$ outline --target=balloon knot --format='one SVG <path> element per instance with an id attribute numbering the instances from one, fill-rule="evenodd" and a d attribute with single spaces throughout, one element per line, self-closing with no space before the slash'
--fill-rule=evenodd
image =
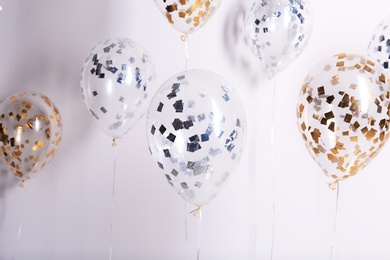
<path id="1" fill-rule="evenodd" d="M 198 218 L 200 216 L 201 212 L 201 207 L 199 206 L 198 205 L 197 209 L 194 210 L 189 213 Z"/>
<path id="2" fill-rule="evenodd" d="M 188 34 L 183 34 L 182 36 L 181 34 L 181 39 L 182 41 L 186 41 L 188 36 L 186 35 Z"/>
<path id="3" fill-rule="evenodd" d="M 276 75 L 276 73 L 271 73 L 273 74 L 268 75 L 268 79 L 271 81 Z"/>
<path id="4" fill-rule="evenodd" d="M 22 180 L 22 181 L 19 185 L 20 188 L 25 188 L 25 180 Z"/>
<path id="5" fill-rule="evenodd" d="M 112 147 L 116 147 L 117 145 L 116 139 L 114 138 L 113 137 Z"/>
<path id="6" fill-rule="evenodd" d="M 335 190 L 337 188 L 338 184 L 339 181 L 337 180 L 333 182 L 328 184 L 330 189 L 333 190 Z"/>

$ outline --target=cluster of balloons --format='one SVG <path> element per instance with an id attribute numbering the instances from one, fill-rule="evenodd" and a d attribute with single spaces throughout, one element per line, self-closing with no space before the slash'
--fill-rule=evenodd
<path id="1" fill-rule="evenodd" d="M 81 75 L 81 90 L 86 106 L 104 132 L 115 140 L 124 136 L 147 111 L 147 136 L 151 153 L 168 182 L 182 198 L 197 206 L 203 206 L 214 198 L 233 172 L 244 146 L 246 121 L 242 105 L 232 86 L 222 78 L 212 72 L 200 70 L 187 70 L 172 76 L 155 92 L 155 69 L 147 51 L 135 41 L 125 38 L 116 38 L 106 40 L 94 46 L 84 63 Z M 390 18 L 386 18 L 376 30 L 368 47 L 372 61 L 362 56 L 344 53 L 335 55 L 324 60 L 313 69 L 303 82 L 297 106 L 298 125 L 309 152 L 327 175 L 336 181 L 347 179 L 362 169 L 376 156 L 388 139 L 390 114 L 388 76 L 390 57 Z M 26 181 L 47 165 L 54 156 L 61 140 L 62 126 L 60 113 L 51 100 L 44 95 L 34 92 L 26 92 L 13 95 L 0 105 L 0 148 L 4 159 L 17 178 Z M 312 29 L 312 14 L 308 0 L 255 0 L 246 12 L 245 28 L 250 48 L 271 76 L 281 72 L 301 54 L 309 41 Z M 212 17 L 220 5 L 222 0 L 188 0 L 184 1 L 154 0 L 156 6 L 174 28 L 186 35 L 197 31 Z"/>
<path id="2" fill-rule="evenodd" d="M 25 181 L 30 179 L 39 173 L 52 159 L 55 155 L 62 138 L 62 124 L 60 112 L 51 100 L 47 97 L 39 93 L 30 91 L 17 93 L 9 97 L 0 104 L 0 150 L 2 154 L 2 158 L 9 167 L 14 176 L 21 180 L 21 187 L 23 187 Z"/>
<path id="3" fill-rule="evenodd" d="M 114 139 L 123 137 L 149 109 L 147 120 L 148 139 L 150 151 L 168 182 L 185 200 L 199 207 L 204 205 L 214 198 L 233 172 L 242 152 L 245 138 L 246 119 L 242 105 L 235 91 L 225 80 L 211 72 L 199 70 L 187 70 L 171 77 L 154 94 L 155 76 L 154 67 L 146 50 L 133 40 L 122 38 L 106 40 L 94 46 L 84 63 L 81 75 L 81 92 L 87 108 L 105 133 Z M 221 4 L 221 0 L 188 0 L 184 1 L 154 0 L 156 6 L 174 28 L 186 35 L 197 31 L 211 18 Z"/>
<path id="4" fill-rule="evenodd" d="M 246 122 L 244 110 L 238 96 L 230 84 L 225 80 L 212 72 L 201 70 L 186 70 L 171 77 L 160 86 L 151 102 L 147 116 L 147 135 L 150 151 L 161 172 L 166 178 L 168 182 L 183 199 L 199 208 L 214 199 L 232 174 L 243 150 L 246 131 Z M 221 0 L 188 0 L 184 1 L 162 0 L 154 0 L 156 6 L 174 28 L 186 35 L 197 31 L 211 18 L 221 4 Z"/>
<path id="5" fill-rule="evenodd" d="M 259 59 L 270 77 L 282 71 L 298 57 L 303 51 L 309 41 L 312 30 L 312 13 L 308 0 L 274 0 L 270 1 L 258 0 L 254 0 L 248 10 L 246 10 L 245 25 L 246 34 L 250 48 L 255 56 Z M 186 35 L 198 31 L 212 17 L 220 5 L 222 0 L 188 0 L 184 1 L 164 0 L 154 0 L 154 2 L 162 14 L 173 27 Z"/>
<path id="6" fill-rule="evenodd" d="M 362 169 L 376 156 L 388 139 L 390 114 L 389 107 L 389 82 L 388 77 L 390 58 L 390 16 L 376 28 L 368 49 L 368 54 L 373 60 L 357 55 L 344 53 L 335 55 L 324 60 L 313 69 L 303 82 L 297 106 L 297 113 L 298 125 L 306 145 L 310 153 L 327 175 L 337 182 L 353 176 Z M 254 0 L 250 8 L 246 11 L 245 26 L 249 46 L 255 56 L 259 58 L 270 77 L 282 71 L 300 55 L 308 43 L 312 29 L 312 14 L 308 0 L 274 0 L 270 1 Z"/>
<path id="7" fill-rule="evenodd" d="M 121 137 L 129 131 L 149 108 L 147 120 L 149 146 L 153 157 L 169 182 L 180 195 L 189 202 L 199 207 L 204 205 L 214 198 L 230 176 L 239 160 L 245 138 L 246 121 L 243 108 L 237 95 L 231 86 L 222 78 L 210 72 L 197 70 L 188 70 L 173 76 L 165 82 L 155 94 L 153 90 L 155 77 L 154 68 L 146 51 L 140 45 L 129 39 L 108 39 L 96 45 L 88 56 L 83 66 L 81 80 L 81 92 L 86 105 L 92 116 L 96 119 L 103 131 L 114 139 Z M 150 99 L 154 95 L 153 99 L 150 104 Z"/>

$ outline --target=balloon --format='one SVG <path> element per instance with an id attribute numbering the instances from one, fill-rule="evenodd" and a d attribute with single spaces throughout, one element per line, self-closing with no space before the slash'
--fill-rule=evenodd
<path id="1" fill-rule="evenodd" d="M 114 138 L 119 138 L 126 134 L 146 112 L 154 85 L 155 76 L 154 67 L 147 52 L 140 46 L 132 40 L 123 38 L 117 39 L 109 39 L 100 43 L 94 47 L 85 61 L 82 71 L 81 80 L 81 90 L 83 98 L 91 114 L 97 121 L 105 133 Z"/>
<path id="2" fill-rule="evenodd" d="M 308 42 L 312 31 L 312 15 L 308 0 L 277 0 L 275 1 L 255 0 L 250 9 L 247 10 L 245 20 L 245 26 L 248 42 L 251 50 L 256 57 L 259 58 L 264 67 L 271 76 L 283 70 L 291 63 L 302 53 Z"/>
<path id="3" fill-rule="evenodd" d="M 170 0 L 154 0 L 155 3 L 160 12 L 165 16 L 170 24 L 179 31 L 185 34 L 189 34 L 195 32 L 205 25 L 207 22 L 214 14 L 220 5 L 222 0 L 182 0 L 178 1 Z"/>
<path id="4" fill-rule="evenodd" d="M 238 96 L 232 87 L 222 78 L 208 71 L 196 70 L 187 70 L 171 77 L 159 88 L 152 100 L 147 116 L 147 134 L 150 151 L 161 171 L 177 193 L 187 201 L 199 207 L 204 205 L 216 197 L 218 193 L 233 172 L 239 160 L 243 147 L 245 136 L 246 123 L 244 110 Z"/>
<path id="5" fill-rule="evenodd" d="M 355 175 L 362 169 L 376 156 L 388 139 L 389 135 L 390 96 L 389 87 L 386 83 L 387 77 L 382 73 L 379 65 L 359 55 L 341 53 L 328 58 L 319 63 L 304 80 L 297 105 L 297 112 L 298 126 L 310 154 L 317 162 L 326 175 L 337 181 L 343 180 Z"/>
<path id="6" fill-rule="evenodd" d="M 62 136 L 62 123 L 60 113 L 54 104 L 48 97 L 36 92 L 26 91 L 26 92 L 15 94 L 7 98 L 4 102 L 0 104 L 0 147 L 5 161 L 15 176 L 23 182 L 33 177 L 50 162 L 55 155 Z"/>
<path id="7" fill-rule="evenodd" d="M 390 62 L 390 15 L 388 18 L 384 19 L 381 23 L 376 29 L 369 44 L 368 49 L 368 55 L 377 62 L 382 65 L 386 72 L 389 72 Z"/>

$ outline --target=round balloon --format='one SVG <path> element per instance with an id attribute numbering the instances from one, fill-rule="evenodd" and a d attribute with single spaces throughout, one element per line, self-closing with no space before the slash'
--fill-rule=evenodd
<path id="1" fill-rule="evenodd" d="M 310 155 L 315 159 L 326 175 L 337 181 L 346 179 L 356 174 L 368 164 L 378 153 L 386 142 L 389 136 L 390 94 L 386 76 L 382 73 L 379 65 L 362 56 L 342 53 L 326 59 L 317 65 L 304 80 L 297 105 L 297 113 L 298 125 Z"/>
<path id="2" fill-rule="evenodd" d="M 27 91 L 10 96 L 4 102 L 0 104 L 0 146 L 3 157 L 6 163 L 16 177 L 23 181 L 27 180 L 35 175 L 48 164 L 55 155 L 62 136 L 62 123 L 60 113 L 52 101 L 47 97 L 39 93 Z"/>
<path id="3" fill-rule="evenodd" d="M 312 14 L 308 0 L 277 0 L 273 1 L 255 0 L 246 13 L 245 22 L 246 34 L 250 48 L 255 56 L 259 58 L 264 67 L 271 76 L 283 70 L 301 54 L 308 43 L 312 30 Z"/>
<path id="4" fill-rule="evenodd" d="M 381 22 L 381 24 L 376 28 L 368 47 L 368 55 L 373 59 L 379 63 L 384 68 L 386 72 L 389 72 L 390 60 L 390 16 Z"/>
<path id="5" fill-rule="evenodd" d="M 114 138 L 119 138 L 126 134 L 146 112 L 151 97 L 153 93 L 155 74 L 153 65 L 147 52 L 140 45 L 129 39 L 123 38 L 115 38 L 106 40 L 96 45 L 92 50 L 86 59 L 82 69 L 81 80 L 81 90 L 83 98 L 91 114 L 97 121 L 105 133 Z"/>
<path id="6" fill-rule="evenodd" d="M 177 193 L 187 201 L 199 207 L 207 203 L 215 197 L 233 172 L 239 160 L 244 144 L 246 123 L 244 111 L 238 96 L 232 87 L 222 78 L 208 71 L 196 70 L 187 70 L 171 77 L 158 89 L 157 93 L 153 98 L 147 116 L 147 134 L 150 151 L 158 166 L 170 185 L 175 189 Z"/>
<path id="7" fill-rule="evenodd" d="M 171 25 L 179 31 L 185 34 L 189 34 L 196 31 L 206 24 L 208 20 L 212 17 L 220 5 L 222 0 L 182 0 L 178 1 L 172 0 L 153 0 L 159 10 Z"/>

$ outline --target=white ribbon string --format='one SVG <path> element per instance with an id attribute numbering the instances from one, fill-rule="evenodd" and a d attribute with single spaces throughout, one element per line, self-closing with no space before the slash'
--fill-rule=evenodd
<path id="1" fill-rule="evenodd" d="M 333 231 L 333 235 L 330 252 L 330 260 L 335 259 L 334 256 L 334 252 L 336 236 L 337 224 L 338 209 L 339 199 L 339 182 L 336 182 L 336 198 L 335 211 L 334 224 Z"/>
<path id="2" fill-rule="evenodd" d="M 185 239 L 187 254 L 187 258 L 188 260 L 190 259 L 189 252 L 188 237 L 188 233 L 187 214 L 187 201 L 183 201 L 185 202 L 185 211 L 184 209 L 185 217 Z M 187 36 L 186 34 L 181 36 L 182 41 L 184 41 L 185 51 L 185 70 L 188 70 L 189 57 L 188 44 L 188 34 Z"/>
<path id="3" fill-rule="evenodd" d="M 184 217 L 185 231 L 185 240 L 186 248 L 187 260 L 189 260 L 190 259 L 189 254 L 188 236 L 188 231 L 187 214 L 188 214 L 187 211 L 187 201 L 184 200 L 184 215 L 185 219 Z"/>
<path id="4" fill-rule="evenodd" d="M 198 210 L 199 225 L 198 226 L 198 243 L 197 248 L 198 246 L 197 255 L 197 260 L 201 259 L 200 258 L 201 246 L 201 235 L 202 219 L 202 212 L 200 207 Z"/>
<path id="5" fill-rule="evenodd" d="M 255 206 L 250 208 L 254 211 L 250 212 L 252 216 L 251 221 L 253 224 L 253 228 L 250 241 L 252 241 L 251 246 L 253 249 L 254 259 L 258 259 L 258 253 L 257 248 L 259 227 L 258 223 L 259 215 L 259 209 L 257 205 L 259 205 L 258 200 L 258 187 L 257 183 L 258 165 L 257 149 L 258 145 L 257 144 L 258 140 L 257 135 L 259 129 L 257 120 L 255 120 L 254 125 L 254 132 L 252 135 L 254 145 L 249 147 L 253 151 L 249 153 L 250 155 L 249 161 L 250 175 L 249 182 L 250 180 L 250 197 L 252 198 L 252 202 Z M 252 96 L 255 97 L 253 104 L 254 111 L 258 111 L 260 102 L 257 102 L 256 97 L 256 93 Z"/>
<path id="6" fill-rule="evenodd" d="M 188 37 L 189 39 L 188 35 L 182 35 L 181 39 L 184 41 L 185 45 L 185 70 L 188 70 L 189 64 L 189 57 L 188 42 Z"/>
<path id="7" fill-rule="evenodd" d="M 24 222 L 25 217 L 26 213 L 27 199 L 27 188 L 25 184 L 23 184 L 23 188 L 22 189 L 24 193 L 23 195 L 22 214 L 20 219 L 20 223 L 16 240 L 15 245 L 12 256 L 11 260 L 15 259 L 16 254 L 18 247 L 20 243 L 20 239 Z"/>
<path id="8" fill-rule="evenodd" d="M 113 236 L 112 237 L 113 229 L 113 219 L 114 207 L 115 189 L 116 171 L 117 152 L 117 149 L 116 142 L 114 146 L 113 144 L 114 156 L 114 162 L 113 173 L 112 190 L 111 207 L 110 226 L 110 240 L 109 259 L 111 260 L 112 258 L 112 254 L 113 248 L 112 244 Z"/>
<path id="9" fill-rule="evenodd" d="M 273 89 L 273 107 L 272 111 L 271 128 L 271 156 L 272 178 L 272 212 L 273 216 L 272 229 L 271 252 L 270 259 L 272 260 L 273 258 L 274 249 L 275 233 L 276 212 L 275 191 L 275 176 L 276 172 L 275 167 L 276 166 L 275 161 L 275 146 L 274 142 L 275 130 L 275 120 L 276 98 L 276 79 L 272 76 L 274 84 Z"/>

